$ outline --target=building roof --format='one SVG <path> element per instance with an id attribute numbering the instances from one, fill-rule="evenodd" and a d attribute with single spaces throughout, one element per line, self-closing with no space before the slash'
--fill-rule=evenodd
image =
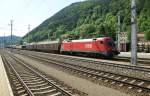
<path id="1" fill-rule="evenodd" d="M 140 32 L 142 33 L 138 33 L 137 36 L 137 37 L 141 37 L 142 38 L 143 36 L 143 39 L 145 35 L 144 32 Z"/>

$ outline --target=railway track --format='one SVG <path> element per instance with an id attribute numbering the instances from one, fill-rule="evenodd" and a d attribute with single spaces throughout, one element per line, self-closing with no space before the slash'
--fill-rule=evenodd
<path id="1" fill-rule="evenodd" d="M 106 59 L 108 58 L 99 58 L 102 60 L 108 60 L 113 62 L 114 61 L 121 62 L 130 63 L 131 62 L 131 58 L 129 57 L 117 56 L 117 57 Z M 137 62 L 138 64 L 138 66 L 142 66 L 149 67 L 150 65 L 150 59 L 148 58 L 138 58 Z M 93 60 L 88 60 L 88 58 L 93 59 L 92 57 L 83 56 L 85 57 L 79 60 L 84 60 L 82 59 L 86 58 L 86 61 L 91 61 Z M 27 50 L 21 50 L 19 51 L 24 51 L 28 52 Z M 75 56 L 78 57 L 84 57 L 82 56 Z M 107 61 L 102 61 L 105 63 L 106 62 L 107 64 Z M 54 55 L 58 55 L 60 54 L 56 54 Z M 98 60 L 100 59 L 98 58 L 97 58 Z M 29 53 L 30 52 L 32 51 L 29 51 Z M 16 50 L 15 48 L 14 50 Z M 32 52 L 34 52 L 33 50 Z M 43 53 L 42 51 L 41 53 Z M 64 56 L 66 56 L 65 54 Z M 96 58 L 95 56 L 94 58 Z M 67 56 L 68 56 L 68 55 L 67 54 Z"/>
<path id="2" fill-rule="evenodd" d="M 67 86 L 62 85 L 62 83 L 57 81 L 53 78 L 47 77 L 47 76 L 40 73 L 36 70 L 30 66 L 28 66 L 22 61 L 16 57 L 9 54 L 9 56 L 7 55 L 3 55 L 2 58 L 4 62 L 6 69 L 7 69 L 7 73 L 10 79 L 11 85 L 15 96 L 76 96 L 77 94 L 78 93 L 74 93 L 72 89 L 71 89 Z M 79 96 L 79 94 L 77 95 Z"/>
<path id="3" fill-rule="evenodd" d="M 123 62 L 130 63 L 131 62 L 131 58 L 130 57 L 126 57 L 118 56 L 111 59 L 101 58 L 100 59 L 103 60 L 108 60 L 113 62 L 114 61 Z M 138 58 L 138 61 L 137 62 L 139 66 L 150 66 L 150 59 L 146 58 Z M 86 57 L 87 56 L 83 57 L 86 58 L 87 62 L 88 61 L 92 61 L 91 60 L 87 60 L 89 57 Z M 26 50 L 19 50 L 21 51 L 25 51 L 28 52 Z M 78 57 L 82 57 L 83 56 L 76 56 Z M 58 55 L 57 53 L 56 55 Z M 65 54 L 64 56 L 66 56 Z M 90 57 L 91 58 L 92 59 L 92 57 Z M 100 58 L 96 58 L 98 59 Z M 31 51 L 30 50 L 30 52 L 31 52 Z M 81 59 L 80 58 L 80 60 L 81 60 Z M 83 59 L 83 58 L 82 58 L 82 59 Z"/>
<path id="4" fill-rule="evenodd" d="M 150 66 L 150 59 L 146 58 L 138 58 L 138 61 L 137 62 L 139 65 Z M 120 61 L 130 62 L 131 60 L 131 58 L 129 57 L 125 57 L 119 56 L 114 58 L 113 59 L 113 60 Z"/>
<path id="5" fill-rule="evenodd" d="M 60 58 L 61 57 L 57 56 L 54 58 L 47 57 L 46 59 L 46 57 L 42 57 L 40 53 L 37 57 L 37 54 L 35 55 L 27 53 L 29 54 L 23 54 L 31 58 L 41 61 L 46 62 L 53 65 L 53 66 L 57 66 L 57 68 L 60 67 L 66 70 L 75 74 L 79 74 L 79 75 L 87 78 L 91 78 L 98 81 L 102 81 L 106 83 L 108 83 L 112 85 L 116 85 L 120 87 L 125 87 L 123 88 L 131 89 L 138 93 L 145 94 L 142 96 L 150 96 L 150 80 L 142 79 L 128 76 L 124 75 L 122 75 L 111 72 L 104 71 L 90 68 L 78 65 L 76 65 L 69 63 L 64 62 L 69 59 L 65 58 Z M 113 65 L 113 66 L 126 68 L 130 69 L 143 71 L 150 72 L 150 70 L 147 68 L 142 68 L 141 70 L 141 67 L 129 66 L 121 66 L 117 64 L 118 65 Z M 72 60 L 74 60 L 73 57 Z M 58 59 L 59 58 L 59 61 Z"/>
<path id="6" fill-rule="evenodd" d="M 29 55 L 37 56 L 51 60 L 58 60 L 58 57 L 60 61 L 62 58 L 62 62 L 64 60 L 70 62 L 78 62 L 85 63 L 86 62 L 87 63 L 96 64 L 100 65 L 99 64 L 107 66 L 111 66 L 119 68 L 129 69 L 141 71 L 145 72 L 150 73 L 150 68 L 149 68 L 142 66 L 134 66 L 122 64 L 108 63 L 109 62 L 98 61 L 87 59 L 89 60 L 82 58 L 75 58 L 71 56 L 68 57 L 67 55 L 67 57 L 63 55 L 53 54 L 43 54 L 39 52 L 38 53 L 34 52 L 31 53 L 31 51 L 27 52 L 29 51 L 22 52 L 22 51 L 17 54 L 21 54 L 26 55 L 24 54 L 28 55 L 31 54 Z"/>

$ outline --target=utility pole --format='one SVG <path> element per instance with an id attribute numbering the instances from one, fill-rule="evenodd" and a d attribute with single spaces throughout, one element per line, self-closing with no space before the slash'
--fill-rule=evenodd
<path id="1" fill-rule="evenodd" d="M 28 28 L 28 38 L 27 36 L 28 40 L 27 40 L 29 44 L 30 40 L 29 42 L 29 37 L 30 27 L 31 25 L 29 23 Z"/>
<path id="2" fill-rule="evenodd" d="M 11 53 L 12 51 L 12 37 L 13 25 L 13 20 L 10 20 L 11 24 L 10 23 L 11 27 Z"/>
<path id="3" fill-rule="evenodd" d="M 50 40 L 50 31 L 48 34 L 48 40 Z"/>
<path id="4" fill-rule="evenodd" d="M 50 36 L 51 30 L 49 30 L 48 33 L 48 40 L 51 40 Z"/>
<path id="5" fill-rule="evenodd" d="M 132 65 L 136 65 L 137 63 L 137 31 L 136 18 L 136 5 L 135 0 L 131 0 L 131 63 Z"/>
<path id="6" fill-rule="evenodd" d="M 5 49 L 5 31 L 4 34 L 3 41 L 3 45 L 4 47 L 3 48 Z"/>
<path id="7" fill-rule="evenodd" d="M 118 13 L 118 30 L 117 34 L 118 32 L 117 37 L 117 41 L 118 39 L 117 43 L 118 47 L 118 51 L 120 51 L 120 10 Z"/>

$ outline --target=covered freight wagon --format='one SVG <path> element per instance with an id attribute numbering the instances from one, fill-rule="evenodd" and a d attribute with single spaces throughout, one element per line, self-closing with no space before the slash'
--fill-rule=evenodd
<path id="1" fill-rule="evenodd" d="M 42 41 L 44 42 L 39 42 L 35 44 L 37 46 L 33 48 L 35 49 L 34 50 L 40 51 L 51 52 L 55 53 L 59 53 L 60 49 L 60 44 L 62 44 L 58 41 Z"/>

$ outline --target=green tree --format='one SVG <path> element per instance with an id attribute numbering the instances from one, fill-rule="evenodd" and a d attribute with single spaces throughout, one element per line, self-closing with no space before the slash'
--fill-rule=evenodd
<path id="1" fill-rule="evenodd" d="M 49 30 L 53 30 L 49 33 L 50 34 L 50 38 L 53 38 L 53 40 L 57 39 L 61 37 L 70 38 L 75 38 L 73 39 L 80 38 L 93 38 L 98 37 L 103 35 L 107 35 L 112 37 L 115 38 L 117 27 L 117 14 L 120 10 L 121 14 L 121 31 L 130 33 L 131 29 L 131 11 L 130 13 L 131 4 L 130 0 L 86 0 L 86 1 L 74 3 L 69 6 L 68 6 L 61 10 L 53 16 L 49 18 L 46 20 L 36 28 L 29 33 L 29 37 L 32 37 L 30 41 L 33 42 L 43 40 L 48 38 L 48 35 Z M 146 36 L 149 34 L 150 24 L 150 10 L 147 9 L 150 9 L 150 0 L 136 0 L 137 2 L 137 18 L 138 28 L 140 32 L 145 32 Z M 28 33 L 27 35 L 23 37 L 24 41 L 28 39 Z M 54 34 L 56 35 L 54 39 Z M 130 37 L 130 35 L 127 36 Z"/>
<path id="2" fill-rule="evenodd" d="M 93 34 L 96 30 L 95 26 L 91 24 L 87 24 L 80 26 L 79 30 L 80 32 L 80 37 L 83 38 L 90 38 L 94 35 Z"/>
<path id="3" fill-rule="evenodd" d="M 145 32 L 145 36 L 146 40 L 150 40 L 150 29 Z"/>

